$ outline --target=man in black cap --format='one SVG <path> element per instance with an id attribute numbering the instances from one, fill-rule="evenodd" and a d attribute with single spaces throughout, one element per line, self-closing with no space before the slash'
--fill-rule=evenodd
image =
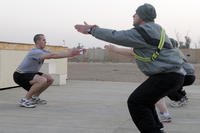
<path id="1" fill-rule="evenodd" d="M 151 22 L 152 21 L 153 22 L 156 17 L 156 13 L 155 9 L 152 5 L 148 4 L 143 4 L 145 5 L 139 6 L 136 10 L 136 14 L 140 16 L 139 17 L 144 21 L 147 22 Z"/>
<path id="2" fill-rule="evenodd" d="M 80 32 L 84 34 L 89 34 L 99 39 L 112 43 L 119 45 L 133 48 L 135 54 L 136 62 L 139 68 L 145 75 L 150 77 L 145 81 L 138 87 L 133 92 L 128 99 L 128 106 L 130 114 L 135 124 L 141 133 L 163 133 L 163 125 L 159 120 L 155 108 L 155 103 L 160 99 L 165 96 L 171 91 L 173 91 L 182 86 L 185 72 L 182 66 L 183 61 L 179 54 L 178 50 L 173 48 L 171 43 L 163 28 L 159 25 L 154 22 L 154 20 L 156 17 L 156 13 L 155 9 L 152 5 L 148 4 L 143 4 L 137 8 L 136 12 L 133 16 L 133 24 L 135 27 L 128 30 L 123 30 L 119 31 L 108 29 L 101 28 L 96 25 L 88 25 L 85 21 L 83 26 L 82 24 L 75 25 L 75 29 Z"/>

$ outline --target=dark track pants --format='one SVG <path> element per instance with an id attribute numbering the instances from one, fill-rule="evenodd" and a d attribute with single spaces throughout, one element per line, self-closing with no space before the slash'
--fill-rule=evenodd
<path id="1" fill-rule="evenodd" d="M 184 82 L 182 87 L 181 87 L 177 90 L 170 92 L 168 95 L 169 98 L 174 101 L 180 101 L 185 95 L 186 97 L 186 93 L 184 89 L 183 91 L 183 86 L 187 86 L 193 84 L 195 80 L 195 75 L 185 75 L 184 78 Z"/>
<path id="2" fill-rule="evenodd" d="M 159 120 L 157 113 L 155 109 L 155 104 L 158 100 L 167 95 L 171 91 L 175 90 L 183 85 L 184 77 L 184 76 L 177 73 L 166 73 L 164 74 L 158 74 L 151 76 L 144 82 L 138 87 L 135 90 L 130 96 L 128 99 L 128 108 L 131 116 L 135 124 L 140 131 L 142 133 L 161 133 L 160 129 L 164 127 L 162 124 Z"/>

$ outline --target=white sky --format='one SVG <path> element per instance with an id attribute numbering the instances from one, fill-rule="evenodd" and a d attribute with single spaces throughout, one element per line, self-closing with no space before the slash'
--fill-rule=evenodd
<path id="1" fill-rule="evenodd" d="M 187 33 L 192 39 L 194 44 L 200 42 L 200 32 L 199 28 L 200 20 L 200 1 L 196 0 L 0 0 L 0 19 L 1 17 L 0 26 L 0 41 L 4 41 L 26 43 L 33 43 L 32 38 L 37 33 L 42 33 L 46 35 L 47 40 L 48 44 L 55 45 L 64 45 L 63 40 L 65 40 L 65 46 L 74 47 L 78 45 L 78 43 L 87 47 L 102 47 L 107 43 L 96 39 L 92 37 L 80 34 L 74 29 L 74 25 L 78 23 L 81 24 L 84 20 L 90 24 L 96 24 L 104 28 L 109 28 L 119 30 L 132 28 L 133 21 L 132 16 L 134 14 L 137 7 L 145 3 L 149 3 L 155 6 L 157 13 L 157 17 L 155 21 L 160 24 L 164 27 L 169 36 L 176 37 L 177 32 L 179 37 L 184 42 L 184 37 Z M 195 46 L 193 43 L 193 48 Z"/>

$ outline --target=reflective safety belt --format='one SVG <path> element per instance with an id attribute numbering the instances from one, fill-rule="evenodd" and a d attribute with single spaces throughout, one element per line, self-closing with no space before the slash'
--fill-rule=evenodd
<path id="1" fill-rule="evenodd" d="M 145 62 L 151 62 L 158 58 L 160 52 L 163 47 L 165 40 L 165 32 L 163 28 L 162 27 L 161 34 L 159 44 L 156 51 L 153 53 L 151 57 L 143 57 L 136 54 L 135 53 L 135 58 L 140 61 Z"/>

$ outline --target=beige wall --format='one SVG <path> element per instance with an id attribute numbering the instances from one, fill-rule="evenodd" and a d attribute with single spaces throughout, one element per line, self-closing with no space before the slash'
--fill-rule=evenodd
<path id="1" fill-rule="evenodd" d="M 49 63 L 52 64 L 52 62 L 55 66 L 55 73 L 58 74 L 67 74 L 67 64 L 68 60 L 65 58 L 61 59 L 54 59 L 46 60 L 45 63 Z"/>
<path id="2" fill-rule="evenodd" d="M 24 57 L 27 53 L 33 46 L 34 45 L 26 44 L 20 44 L 14 43 L 0 42 L 0 88 L 4 88 L 16 86 L 16 85 L 13 80 L 13 73 Z M 55 64 L 55 70 L 56 74 L 67 74 L 67 59 L 65 58 L 61 59 L 57 59 L 57 60 L 50 59 L 52 60 L 47 60 L 44 62 L 48 63 L 52 63 Z M 67 49 L 62 47 L 56 46 L 48 46 L 47 48 L 53 51 L 60 51 L 65 50 Z"/>
<path id="3" fill-rule="evenodd" d="M 2 88 L 16 86 L 16 85 L 13 81 L 12 75 L 16 68 L 19 63 L 20 63 L 24 56 L 27 52 L 26 51 L 22 51 L 6 50 L 0 50 L 0 64 L 1 62 L 0 67 L 0 88 Z"/>
<path id="4" fill-rule="evenodd" d="M 134 56 L 133 58 L 132 58 L 121 55 L 111 52 L 108 51 L 104 49 L 88 49 L 85 55 L 79 56 L 75 58 L 70 59 L 70 61 L 75 62 L 129 62 L 135 62 Z M 191 63 L 200 63 L 200 49 L 181 49 L 181 50 Z M 190 56 L 187 56 L 188 55 Z"/>
<path id="5" fill-rule="evenodd" d="M 187 58 L 188 58 L 189 62 L 194 63 L 200 63 L 200 49 L 181 49 L 181 50 Z"/>

